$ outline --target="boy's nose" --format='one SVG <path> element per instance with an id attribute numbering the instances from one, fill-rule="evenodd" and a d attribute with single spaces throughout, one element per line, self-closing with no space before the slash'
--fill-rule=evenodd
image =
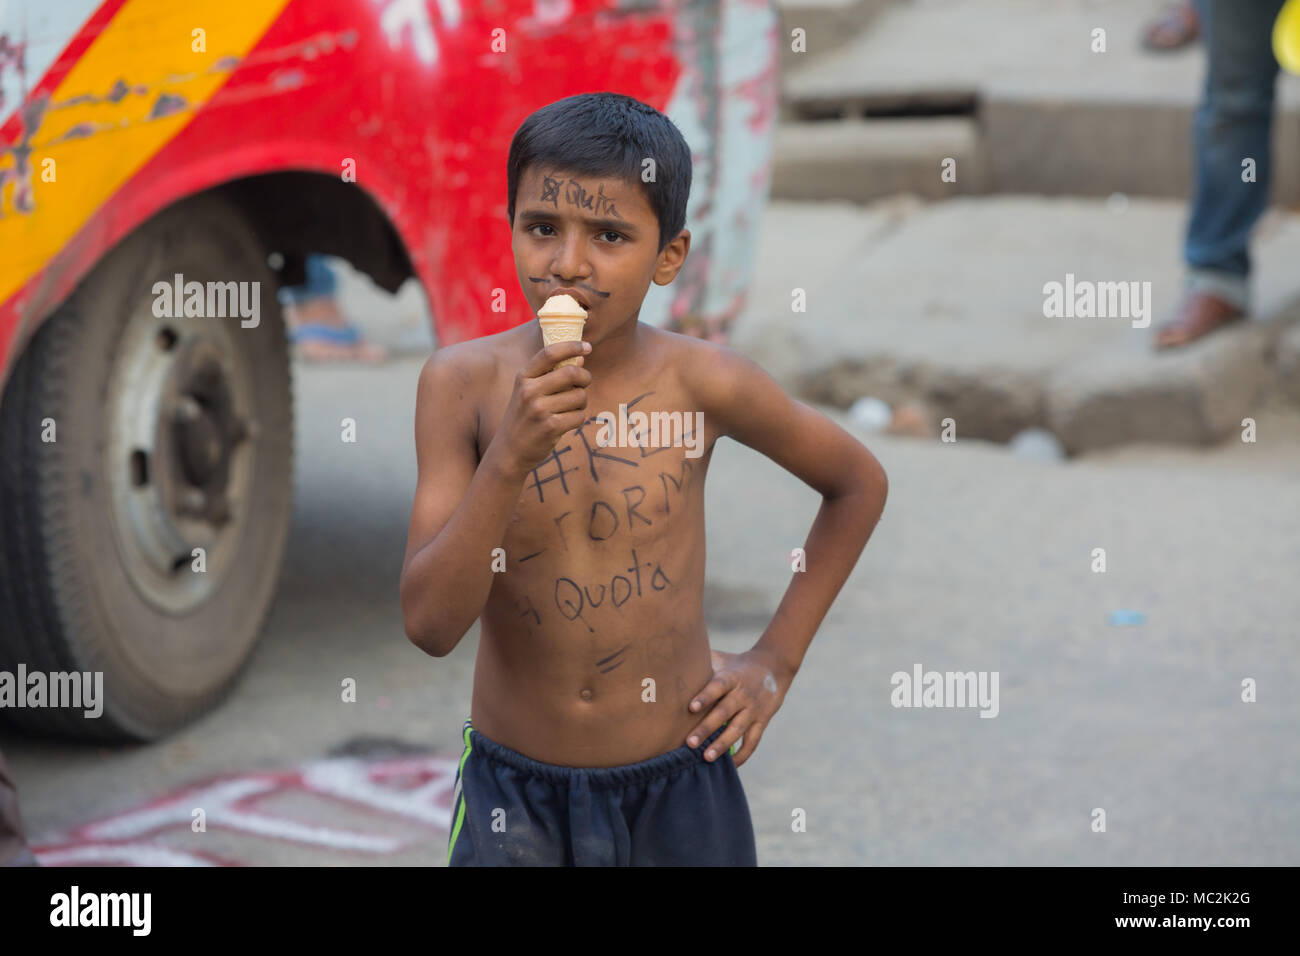
<path id="1" fill-rule="evenodd" d="M 585 253 L 585 245 L 580 236 L 570 236 L 563 241 L 552 264 L 552 273 L 558 280 L 560 284 L 571 284 L 588 276 L 589 269 Z"/>

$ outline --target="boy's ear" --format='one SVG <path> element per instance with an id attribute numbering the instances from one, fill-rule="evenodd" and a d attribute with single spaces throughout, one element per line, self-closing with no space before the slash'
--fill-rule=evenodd
<path id="1" fill-rule="evenodd" d="M 653 280 L 657 285 L 667 285 L 674 279 L 682 267 L 689 251 L 691 236 L 689 230 L 683 229 L 664 249 L 660 254 Z"/>

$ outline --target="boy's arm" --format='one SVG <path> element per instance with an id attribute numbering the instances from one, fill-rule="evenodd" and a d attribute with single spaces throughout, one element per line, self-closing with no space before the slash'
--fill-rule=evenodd
<path id="1" fill-rule="evenodd" d="M 732 721 L 712 749 L 719 755 L 744 733 L 745 743 L 735 759 L 738 766 L 753 752 L 765 723 L 779 706 L 821 622 L 851 572 L 883 511 L 888 489 L 887 475 L 879 462 L 862 443 L 822 413 L 790 398 L 760 366 L 722 346 L 704 344 L 693 378 L 700 407 L 716 435 L 726 435 L 762 453 L 820 493 L 823 501 L 804 546 L 806 571 L 796 572 L 770 624 L 747 655 L 714 654 L 716 676 L 692 703 L 691 710 L 706 716 L 688 738 L 702 740 L 725 722 Z"/>
<path id="2" fill-rule="evenodd" d="M 480 464 L 476 448 L 476 408 L 471 358 L 454 346 L 438 350 L 426 363 L 419 376 L 415 421 L 418 476 L 400 585 L 401 602 L 407 638 L 427 653 L 440 657 L 450 653 L 481 613 L 492 584 L 490 551 L 501 544 L 521 489 L 523 477 L 504 467 L 490 447 Z"/>

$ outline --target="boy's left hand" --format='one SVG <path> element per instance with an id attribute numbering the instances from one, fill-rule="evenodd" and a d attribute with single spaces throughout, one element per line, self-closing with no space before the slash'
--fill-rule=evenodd
<path id="1" fill-rule="evenodd" d="M 711 649 L 714 677 L 689 705 L 691 712 L 707 716 L 688 734 L 687 746 L 696 747 L 719 727 L 727 725 L 723 733 L 710 744 L 704 759 L 714 761 L 743 736 L 744 743 L 734 756 L 734 765 L 741 766 L 757 747 L 764 729 L 783 701 L 793 675 L 786 673 L 777 660 L 765 651 L 752 649 L 738 655 Z"/>

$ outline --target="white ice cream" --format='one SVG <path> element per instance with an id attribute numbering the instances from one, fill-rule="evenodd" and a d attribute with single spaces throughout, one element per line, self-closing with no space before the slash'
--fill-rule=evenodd
<path id="1" fill-rule="evenodd" d="M 567 294 L 562 294 L 549 297 L 538 313 L 539 317 L 546 316 L 557 316 L 580 317 L 585 319 L 587 312 L 573 297 Z"/>

